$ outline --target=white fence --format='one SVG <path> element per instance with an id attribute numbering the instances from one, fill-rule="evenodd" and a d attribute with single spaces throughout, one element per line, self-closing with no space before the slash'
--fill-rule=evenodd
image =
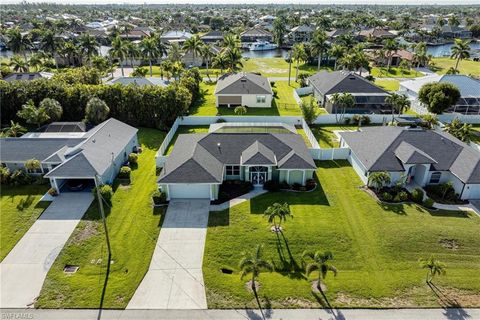
<path id="1" fill-rule="evenodd" d="M 438 116 L 439 122 L 450 123 L 453 119 L 458 118 L 461 122 L 465 123 L 474 124 L 480 124 L 480 115 L 465 115 L 457 113 L 450 113 L 446 114 L 442 114 Z"/>
<path id="2" fill-rule="evenodd" d="M 326 149 L 322 148 L 309 148 L 310 154 L 311 154 L 313 159 L 318 160 L 347 160 L 350 153 L 350 149 L 348 148 L 330 148 Z"/>
<path id="3" fill-rule="evenodd" d="M 311 87 L 301 87 L 303 88 L 298 88 L 294 90 L 293 89 L 293 94 L 294 98 L 299 105 L 302 103 L 301 96 L 304 96 L 309 95 L 313 93 L 313 88 Z"/>
<path id="4" fill-rule="evenodd" d="M 177 118 L 169 131 L 163 141 L 158 151 L 157 152 L 155 159 L 156 159 L 156 166 L 159 167 L 163 167 L 163 165 L 168 157 L 168 156 L 164 155 L 180 124 L 181 120 L 181 118 Z"/>

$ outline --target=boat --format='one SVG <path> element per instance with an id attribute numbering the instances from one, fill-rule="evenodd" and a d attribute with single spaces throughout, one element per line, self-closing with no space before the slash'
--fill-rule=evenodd
<path id="1" fill-rule="evenodd" d="M 249 50 L 252 51 L 262 51 L 273 50 L 277 49 L 278 46 L 267 41 L 258 41 L 251 44 L 250 43 Z"/>

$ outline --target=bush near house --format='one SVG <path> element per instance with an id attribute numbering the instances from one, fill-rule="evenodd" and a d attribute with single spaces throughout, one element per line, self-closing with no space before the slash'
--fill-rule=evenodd
<path id="1" fill-rule="evenodd" d="M 228 201 L 241 195 L 245 194 L 249 192 L 253 189 L 253 185 L 248 181 L 234 180 L 225 180 L 220 186 L 218 199 L 212 202 L 214 204 L 219 204 Z"/>
<path id="2" fill-rule="evenodd" d="M 424 193 L 422 189 L 420 188 L 415 188 L 412 192 L 411 196 L 413 201 L 419 204 L 421 204 L 423 203 Z"/>
<path id="3" fill-rule="evenodd" d="M 154 205 L 158 205 L 167 203 L 166 195 L 165 193 L 160 191 L 161 190 L 157 190 L 152 194 L 152 198 Z"/>
<path id="4" fill-rule="evenodd" d="M 435 202 L 446 204 L 463 204 L 469 202 L 467 201 L 461 200 L 459 194 L 456 193 L 452 185 L 448 183 L 433 185 L 429 185 L 424 188 L 428 196 Z"/>
<path id="5" fill-rule="evenodd" d="M 138 162 L 138 154 L 136 153 L 130 153 L 128 156 L 128 161 L 130 165 L 133 164 L 137 164 Z"/>
<path id="6" fill-rule="evenodd" d="M 110 203 L 113 195 L 113 190 L 111 186 L 109 185 L 100 185 L 99 188 L 100 194 L 103 199 L 109 203 Z M 95 198 L 97 198 L 97 188 L 93 188 L 92 191 L 93 195 L 94 193 Z"/>
<path id="7" fill-rule="evenodd" d="M 118 177 L 121 179 L 130 179 L 131 169 L 130 167 L 126 166 L 122 166 L 119 173 Z"/>
<path id="8" fill-rule="evenodd" d="M 396 186 L 392 187 L 384 187 L 379 190 L 378 195 L 381 200 L 385 202 L 397 203 L 402 202 L 407 202 L 411 200 L 413 200 L 412 197 L 408 191 L 404 188 Z"/>

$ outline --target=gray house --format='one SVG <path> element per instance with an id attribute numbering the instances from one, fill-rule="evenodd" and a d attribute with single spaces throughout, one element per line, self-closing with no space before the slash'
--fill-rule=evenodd
<path id="1" fill-rule="evenodd" d="M 50 180 L 51 186 L 60 193 L 63 185 L 67 182 L 71 183 L 80 182 L 95 185 L 94 180 L 96 176 L 102 184 L 111 184 L 118 173 L 122 165 L 128 158 L 128 154 L 136 150 L 138 146 L 137 129 L 115 119 L 110 118 L 88 131 L 82 131 L 82 127 L 75 123 L 68 125 L 68 123 L 56 124 L 50 126 L 43 132 L 28 133 L 20 138 L 0 138 L 0 162 L 12 171 L 19 169 L 25 169 L 25 162 L 31 159 L 35 159 L 41 161 L 41 169 L 28 173 L 42 175 Z"/>
<path id="2" fill-rule="evenodd" d="M 228 74 L 223 76 L 218 79 L 215 91 L 216 103 L 216 107 L 233 107 L 241 105 L 254 108 L 267 108 L 271 107 L 273 92 L 269 82 L 268 78 L 252 73 L 238 73 L 234 74 Z"/>
<path id="3" fill-rule="evenodd" d="M 390 174 L 392 184 L 402 181 L 423 187 L 427 185 L 451 182 L 455 190 L 459 195 L 461 199 L 480 199 L 480 153 L 454 137 L 446 133 L 438 131 L 387 126 L 364 128 L 360 132 L 341 132 L 341 147 L 350 148 L 349 161 L 365 185 L 371 172 L 385 171 Z"/>
<path id="4" fill-rule="evenodd" d="M 223 129 L 208 133 L 179 135 L 172 152 L 165 163 L 158 182 L 162 190 L 167 193 L 168 199 L 177 198 L 205 198 L 213 200 L 218 199 L 219 185 L 226 180 L 237 180 L 250 181 L 255 186 L 261 186 L 267 181 L 272 180 L 281 182 L 305 184 L 307 180 L 312 178 L 316 166 L 301 136 L 292 132 L 280 133 L 233 133 L 224 127 Z"/>
<path id="5" fill-rule="evenodd" d="M 346 113 L 354 114 L 355 113 L 391 113 L 391 107 L 386 104 L 385 100 L 389 93 L 366 79 L 354 73 L 346 71 L 336 71 L 332 72 L 322 71 L 308 78 L 308 84 L 312 87 L 314 96 L 315 96 L 320 106 L 324 107 L 329 113 L 337 113 L 337 106 L 332 103 L 332 96 L 336 93 L 350 93 L 355 98 L 355 105 L 353 108 L 346 110 Z"/>

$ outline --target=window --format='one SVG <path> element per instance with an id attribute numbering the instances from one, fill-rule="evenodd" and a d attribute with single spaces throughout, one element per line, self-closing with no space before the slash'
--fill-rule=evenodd
<path id="1" fill-rule="evenodd" d="M 240 174 L 240 166 L 226 166 L 226 175 L 234 175 L 239 176 Z"/>
<path id="2" fill-rule="evenodd" d="M 433 172 L 430 179 L 430 184 L 438 184 L 440 181 L 441 176 L 441 172 Z"/>
<path id="3" fill-rule="evenodd" d="M 265 103 L 266 101 L 266 96 L 257 96 L 256 99 L 257 99 L 257 103 Z"/>
<path id="4" fill-rule="evenodd" d="M 36 169 L 28 169 L 26 170 L 28 174 L 29 173 L 35 174 L 38 173 L 42 173 L 42 169 L 40 168 Z"/>

